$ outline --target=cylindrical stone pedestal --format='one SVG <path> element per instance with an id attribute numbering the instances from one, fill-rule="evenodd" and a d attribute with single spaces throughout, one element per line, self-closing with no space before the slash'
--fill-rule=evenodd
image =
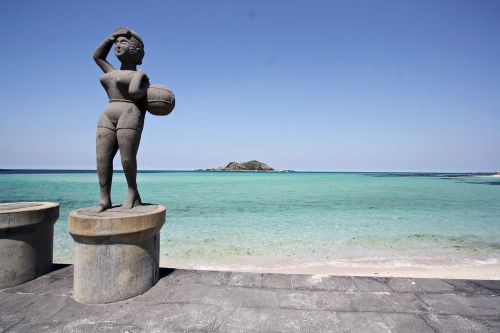
<path id="1" fill-rule="evenodd" d="M 59 216 L 59 204 L 50 202 L 17 202 L 15 203 L 0 203 L 0 289 L 15 286 L 36 278 L 51 271 L 53 262 L 53 236 L 54 224 L 57 220 Z"/>
<path id="2" fill-rule="evenodd" d="M 74 265 L 74 296 L 77 301 L 90 304 L 100 304 L 113 302 L 130 298 L 142 294 L 152 287 L 158 281 L 159 269 L 159 249 L 160 243 L 159 232 L 165 221 L 165 207 L 158 205 L 145 205 L 130 209 L 114 208 L 98 213 L 92 212 L 92 207 L 79 209 L 71 212 L 69 216 L 69 231 L 75 242 Z"/>

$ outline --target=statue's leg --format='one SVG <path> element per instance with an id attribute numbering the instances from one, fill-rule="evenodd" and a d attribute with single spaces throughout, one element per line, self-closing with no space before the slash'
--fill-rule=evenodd
<path id="1" fill-rule="evenodd" d="M 130 209 L 141 204 L 140 196 L 137 187 L 136 179 L 137 173 L 137 162 L 136 157 L 141 137 L 141 131 L 132 129 L 117 129 L 117 138 L 124 172 L 128 186 L 128 192 L 123 204 L 122 207 Z"/>
<path id="2" fill-rule="evenodd" d="M 118 149 L 116 131 L 103 127 L 97 127 L 96 146 L 96 152 L 97 170 L 100 188 L 100 211 L 110 208 L 112 204 L 111 199 L 111 189 L 113 170 L 113 159 Z"/>

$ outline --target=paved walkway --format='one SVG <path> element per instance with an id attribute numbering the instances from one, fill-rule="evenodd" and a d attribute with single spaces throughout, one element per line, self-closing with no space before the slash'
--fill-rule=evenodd
<path id="1" fill-rule="evenodd" d="M 22 285 L 0 291 L 0 332 L 179 332 L 188 331 L 211 332 L 433 332 L 500 332 L 500 281 L 354 277 L 244 273 L 162 269 L 160 282 L 145 294 L 132 299 L 107 305 L 86 305 L 76 302 L 72 297 L 72 266 L 68 266 Z"/>

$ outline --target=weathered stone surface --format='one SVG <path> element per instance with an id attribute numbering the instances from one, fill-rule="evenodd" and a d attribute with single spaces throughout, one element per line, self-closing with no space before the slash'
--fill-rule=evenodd
<path id="1" fill-rule="evenodd" d="M 381 292 L 375 291 L 371 292 L 365 291 L 367 292 L 355 292 L 350 294 L 350 299 L 351 297 L 353 307 L 356 311 L 365 312 L 373 311 L 380 312 L 394 312 L 417 313 L 425 311 L 427 307 L 414 293 L 397 293 Z"/>
<path id="2" fill-rule="evenodd" d="M 343 325 L 335 312 L 278 309 L 273 309 L 239 308 L 220 326 L 220 332 L 344 332 Z"/>
<path id="3" fill-rule="evenodd" d="M 59 312 L 67 307 L 75 304 L 76 303 L 73 299 L 69 297 L 59 296 L 48 296 L 40 299 L 35 302 L 23 307 L 22 312 L 22 319 L 26 318 L 30 318 L 30 321 L 47 321 L 52 319 Z M 21 313 L 17 312 L 16 315 L 17 317 L 21 317 Z"/>
<path id="4" fill-rule="evenodd" d="M 274 308 L 278 307 L 278 303 L 276 291 L 274 290 L 251 289 L 238 287 L 234 287 L 231 296 L 231 305 L 241 307 L 268 308 Z"/>
<path id="5" fill-rule="evenodd" d="M 469 291 L 456 287 L 465 281 L 446 280 L 454 289 L 444 292 L 450 288 L 440 280 L 431 279 L 416 287 L 405 278 L 370 279 L 364 278 L 358 284 L 364 291 L 347 287 L 352 280 L 348 277 L 322 276 L 321 281 L 328 281 L 328 285 L 342 290 L 324 290 L 329 286 L 321 284 L 317 275 L 303 276 L 276 274 L 265 274 L 266 286 L 257 286 L 261 274 L 182 270 L 162 270 L 162 280 L 145 293 L 129 299 L 108 304 L 92 305 L 76 302 L 71 295 L 72 266 L 51 273 L 22 285 L 0 291 L 0 331 L 17 332 L 38 332 L 42 331 L 61 332 L 241 332 L 470 332 L 498 332 L 500 327 L 500 293 L 492 292 L 495 282 L 481 281 L 481 285 L 489 285 L 490 295 L 478 294 L 474 288 Z M 392 286 L 405 292 L 382 291 L 383 285 Z"/>
<path id="6" fill-rule="evenodd" d="M 261 310 L 260 320 L 265 323 L 263 331 L 280 332 L 332 332 L 343 331 L 343 324 L 335 312 L 321 311 L 290 310 L 284 309 L 271 309 L 266 311 Z"/>
<path id="7" fill-rule="evenodd" d="M 354 291 L 359 291 L 364 292 L 362 291 L 381 292 L 390 292 L 391 290 L 387 283 L 389 278 L 367 277 L 352 277 L 353 280 L 356 287 Z"/>
<path id="8" fill-rule="evenodd" d="M 328 290 L 325 280 L 329 277 L 326 275 L 311 275 L 295 274 L 291 276 L 292 280 L 292 284 L 294 289 L 318 290 Z"/>
<path id="9" fill-rule="evenodd" d="M 262 275 L 259 273 L 248 273 L 232 272 L 230 276 L 229 285 L 230 286 L 234 286 L 254 288 L 260 288 L 261 286 Z"/>
<path id="10" fill-rule="evenodd" d="M 173 273 L 166 277 L 167 283 L 176 284 L 198 284 L 219 286 L 223 286 L 228 284 L 232 272 L 216 271 L 176 270 Z"/>
<path id="11" fill-rule="evenodd" d="M 48 202 L 20 202 L 16 203 L 0 203 L 0 289 L 17 285 L 33 279 L 48 272 L 52 269 L 53 247 L 53 227 L 59 216 L 59 204 Z"/>
<path id="12" fill-rule="evenodd" d="M 74 237 L 89 237 L 93 239 L 106 236 L 118 238 L 121 235 L 125 235 L 125 240 L 131 238 L 137 233 L 143 233 L 149 231 L 153 234 L 160 229 L 164 223 L 166 208 L 160 205 L 144 205 L 129 209 L 125 209 L 120 206 L 106 210 L 102 212 L 97 212 L 91 207 L 86 207 L 75 210 L 70 213 L 69 220 L 69 233 Z"/>
<path id="13" fill-rule="evenodd" d="M 349 292 L 356 291 L 357 289 L 356 285 L 355 285 L 353 277 L 337 276 L 326 276 L 328 277 L 323 277 L 322 280 L 327 289 L 327 290 L 340 291 Z"/>
<path id="14" fill-rule="evenodd" d="M 150 205 L 126 209 L 116 208 L 97 213 L 90 208 L 79 209 L 70 213 L 69 222 L 69 232 L 75 241 L 74 292 L 75 299 L 84 303 L 100 304 L 114 302 L 136 296 L 145 292 L 159 280 L 159 232 L 165 221 L 165 207 L 157 205 Z"/>
<path id="15" fill-rule="evenodd" d="M 451 294 L 423 294 L 419 296 L 429 307 L 432 312 L 439 314 L 458 314 L 466 316 L 483 315 L 500 315 L 500 295 L 473 295 Z"/>
<path id="16" fill-rule="evenodd" d="M 44 296 L 29 294 L 10 293 L 6 292 L 0 292 L 0 317 L 1 321 L 13 321 L 20 320 L 18 313 L 25 308 L 34 303 L 44 298 Z"/>
<path id="17" fill-rule="evenodd" d="M 418 333 L 431 333 L 435 332 L 433 328 L 423 319 L 419 315 L 415 314 L 399 313 L 379 313 L 382 318 L 392 332 Z"/>
<path id="18" fill-rule="evenodd" d="M 72 289 L 73 282 L 72 278 L 60 278 L 49 275 L 45 275 L 40 277 L 36 279 L 14 287 L 10 288 L 8 292 L 13 292 L 27 294 L 32 294 L 44 296 L 54 295 L 55 296 L 72 296 Z"/>
<path id="19" fill-rule="evenodd" d="M 292 281 L 292 275 L 282 274 L 272 274 L 264 273 L 261 277 L 261 284 L 262 288 L 287 288 L 291 289 L 293 288 Z"/>
<path id="20" fill-rule="evenodd" d="M 353 311 L 351 296 L 345 292 L 327 291 L 322 291 L 302 290 L 298 291 L 294 290 L 293 291 L 287 290 L 278 290 L 278 302 L 280 307 L 289 309 L 310 310 L 348 311 Z"/>
<path id="21" fill-rule="evenodd" d="M 24 321 L 19 323 L 15 326 L 10 328 L 7 332 L 20 332 L 18 333 L 27 332 L 63 332 L 62 328 L 60 323 L 53 321 L 30 321 L 26 322 Z"/>
<path id="22" fill-rule="evenodd" d="M 439 292 L 443 293 L 455 291 L 455 287 L 451 284 L 443 280 L 438 279 L 404 278 L 399 279 L 390 279 L 388 282 L 389 287 L 393 290 L 397 292 L 412 292 L 416 291 L 429 292 Z"/>
<path id="23" fill-rule="evenodd" d="M 500 293 L 500 280 L 473 280 L 472 282 L 484 288 L 486 288 L 492 291 L 492 293 Z"/>
<path id="24" fill-rule="evenodd" d="M 455 288 L 455 292 L 462 292 L 468 294 L 490 295 L 493 293 L 491 289 L 485 287 L 479 284 L 476 281 L 472 280 L 468 280 L 458 279 L 456 280 L 442 280 L 444 281 Z"/>
<path id="25" fill-rule="evenodd" d="M 342 321 L 344 326 L 348 332 L 365 332 L 369 333 L 374 332 L 391 332 L 389 327 L 384 320 L 378 313 L 374 312 L 359 312 L 355 313 L 351 312 L 347 312 L 345 313 L 339 313 L 338 315 Z"/>
<path id="26" fill-rule="evenodd" d="M 177 290 L 178 285 L 170 284 L 165 282 L 165 279 L 161 279 L 155 286 L 155 287 L 150 289 L 144 293 L 133 298 L 134 302 L 143 302 L 149 305 L 165 304 L 171 302 L 172 297 L 171 296 L 173 292 Z"/>
<path id="27" fill-rule="evenodd" d="M 424 317 L 429 324 L 431 326 L 438 332 L 475 332 L 479 333 L 488 332 L 497 332 L 499 331 L 475 319 L 459 315 L 446 315 L 431 314 L 427 315 L 424 315 Z"/>

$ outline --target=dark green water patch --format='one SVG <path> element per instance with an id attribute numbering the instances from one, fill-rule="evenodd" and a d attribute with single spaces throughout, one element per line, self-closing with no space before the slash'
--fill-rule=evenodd
<path id="1" fill-rule="evenodd" d="M 500 181 L 482 181 L 480 182 L 462 182 L 465 183 L 469 184 L 484 185 L 490 185 L 495 186 L 500 185 Z"/>
<path id="2" fill-rule="evenodd" d="M 470 177 L 475 175 L 477 174 L 463 173 L 382 173 L 378 174 L 372 174 L 372 176 L 377 177 L 425 177 L 434 178 L 451 179 L 461 177 Z"/>

